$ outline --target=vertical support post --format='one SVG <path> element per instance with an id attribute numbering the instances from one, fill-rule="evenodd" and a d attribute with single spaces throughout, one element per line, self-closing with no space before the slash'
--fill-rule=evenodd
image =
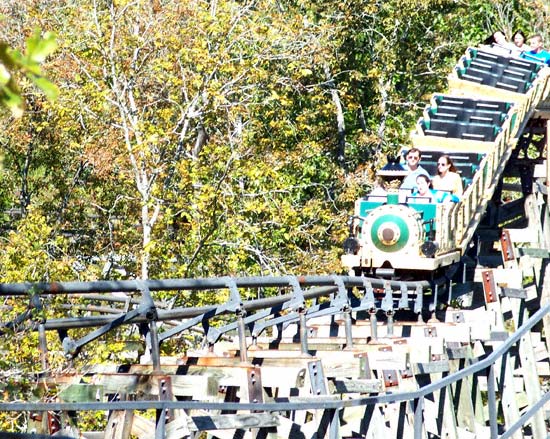
<path id="1" fill-rule="evenodd" d="M 423 290 L 421 286 L 417 286 L 415 291 L 416 297 L 415 296 L 414 312 L 418 314 L 418 321 L 419 323 L 423 323 L 423 318 L 422 314 L 423 310 Z"/>
<path id="2" fill-rule="evenodd" d="M 448 282 L 448 298 L 447 303 L 450 304 L 452 300 L 452 283 L 450 279 Z"/>
<path id="3" fill-rule="evenodd" d="M 305 309 L 301 309 L 299 314 L 300 326 L 299 330 L 300 334 L 301 353 L 304 355 L 309 355 L 308 343 L 307 336 L 307 328 L 306 311 Z"/>
<path id="4" fill-rule="evenodd" d="M 237 326 L 239 341 L 240 358 L 242 362 L 248 362 L 246 339 L 246 330 L 244 320 L 246 316 L 246 311 L 243 306 L 235 280 L 231 278 L 227 278 L 226 284 L 230 292 L 230 305 L 229 309 L 233 310 L 238 319 Z"/>
<path id="5" fill-rule="evenodd" d="M 439 287 L 438 285 L 434 285 L 432 289 L 433 295 L 433 301 L 431 307 L 431 317 L 429 321 L 433 322 L 437 322 L 437 303 L 438 299 Z"/>
<path id="6" fill-rule="evenodd" d="M 387 332 L 386 336 L 390 337 L 393 336 L 393 313 L 394 309 L 393 304 L 393 297 L 392 290 L 390 282 L 386 282 L 384 288 L 384 293 L 385 291 L 384 297 L 382 300 L 382 304 L 381 309 L 386 313 L 387 319 L 386 325 L 387 327 Z"/>
<path id="7" fill-rule="evenodd" d="M 346 336 L 346 348 L 348 349 L 352 349 L 353 347 L 352 324 L 351 311 L 351 309 L 349 306 L 344 309 L 345 330 Z"/>
<path id="8" fill-rule="evenodd" d="M 387 335 L 388 337 L 392 337 L 394 334 L 394 322 L 393 313 L 392 311 L 388 311 L 386 314 L 387 318 Z"/>
<path id="9" fill-rule="evenodd" d="M 365 291 L 361 304 L 364 308 L 368 310 L 371 329 L 371 341 L 375 342 L 378 336 L 377 333 L 377 319 L 376 314 L 378 310 L 375 303 L 374 292 L 372 285 L 365 277 L 363 280 L 363 284 Z"/>
<path id="10" fill-rule="evenodd" d="M 339 429 L 339 419 L 340 409 L 334 409 L 332 415 L 330 422 L 329 433 L 329 438 L 332 439 L 338 439 L 340 438 Z"/>
<path id="11" fill-rule="evenodd" d="M 47 355 L 48 354 L 45 327 L 44 323 L 40 323 L 38 327 L 39 337 L 40 342 L 41 360 L 43 372 L 44 374 L 48 374 L 48 369 L 49 367 Z"/>
<path id="12" fill-rule="evenodd" d="M 422 396 L 415 400 L 416 406 L 414 410 L 414 439 L 422 439 L 423 423 L 423 415 L 424 397 Z"/>
<path id="13" fill-rule="evenodd" d="M 238 320 L 238 332 L 239 342 L 240 358 L 241 362 L 248 362 L 246 339 L 245 326 L 243 312 L 237 312 Z"/>
<path id="14" fill-rule="evenodd" d="M 488 405 L 489 417 L 490 435 L 491 439 L 498 439 L 497 409 L 496 398 L 496 379 L 494 369 L 494 365 L 489 366 L 487 382 L 488 384 Z"/>
<path id="15" fill-rule="evenodd" d="M 376 341 L 378 337 L 377 330 L 377 319 L 376 315 L 377 311 L 375 308 L 369 310 L 369 314 L 370 318 L 369 317 L 371 328 L 371 338 L 373 342 L 377 342 Z"/>
<path id="16" fill-rule="evenodd" d="M 166 423 L 164 418 L 166 410 L 162 409 L 158 411 L 160 412 L 160 416 L 156 425 L 155 434 L 155 439 L 165 439 L 166 431 Z"/>
<path id="17" fill-rule="evenodd" d="M 353 349 L 352 325 L 351 312 L 351 307 L 349 301 L 349 296 L 351 293 L 345 286 L 344 282 L 340 276 L 331 276 L 335 284 L 338 288 L 338 293 L 333 303 L 338 304 L 342 313 L 344 317 L 346 340 L 346 349 Z"/>
<path id="18" fill-rule="evenodd" d="M 151 342 L 151 354 L 154 372 L 161 372 L 160 355 L 160 351 L 158 334 L 156 322 L 152 320 L 149 324 L 149 331 Z"/>

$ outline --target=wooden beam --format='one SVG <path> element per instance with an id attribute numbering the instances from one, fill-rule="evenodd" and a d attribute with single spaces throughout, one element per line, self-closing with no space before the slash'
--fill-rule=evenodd
<path id="1" fill-rule="evenodd" d="M 276 427 L 280 425 L 279 416 L 272 413 L 249 413 L 245 414 L 210 415 L 198 416 L 190 416 L 188 426 L 189 430 L 193 432 L 230 429 L 246 429 L 268 427 Z"/>

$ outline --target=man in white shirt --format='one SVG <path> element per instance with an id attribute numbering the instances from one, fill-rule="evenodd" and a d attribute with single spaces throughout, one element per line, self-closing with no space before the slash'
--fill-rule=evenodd
<path id="1" fill-rule="evenodd" d="M 416 148 L 412 148 L 407 152 L 406 159 L 407 163 L 406 168 L 409 172 L 401 184 L 400 189 L 411 189 L 416 190 L 417 186 L 416 178 L 420 175 L 425 175 L 429 177 L 429 173 L 421 166 L 419 165 L 421 158 L 421 154 L 420 150 Z"/>

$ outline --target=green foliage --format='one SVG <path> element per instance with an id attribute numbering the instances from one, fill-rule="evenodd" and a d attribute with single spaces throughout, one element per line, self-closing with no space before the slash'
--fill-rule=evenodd
<path id="1" fill-rule="evenodd" d="M 39 30 L 35 30 L 34 34 L 26 40 L 26 46 L 27 50 L 23 53 L 16 49 L 12 49 L 6 42 L 0 42 L 0 103 L 8 108 L 14 116 L 20 117 L 23 113 L 23 99 L 16 79 L 17 75 L 23 75 L 37 87 L 50 99 L 55 99 L 58 94 L 58 90 L 56 86 L 42 75 L 41 65 L 49 55 L 53 53 L 57 47 L 56 38 L 52 32 L 46 32 L 42 37 Z"/>

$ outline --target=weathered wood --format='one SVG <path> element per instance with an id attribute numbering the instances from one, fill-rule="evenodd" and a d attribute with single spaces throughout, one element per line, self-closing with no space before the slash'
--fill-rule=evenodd
<path id="1" fill-rule="evenodd" d="M 547 264 L 544 269 L 544 273 L 542 281 L 542 286 L 540 302 L 542 307 L 550 303 L 550 264 Z M 550 352 L 550 315 L 543 316 L 543 324 L 545 337 L 546 347 L 547 351 Z"/>
<path id="2" fill-rule="evenodd" d="M 415 375 L 420 374 L 430 374 L 448 372 L 450 369 L 449 360 L 441 360 L 439 361 L 434 361 L 427 363 L 418 363 L 413 365 L 413 372 Z"/>
<path id="3" fill-rule="evenodd" d="M 218 415 L 210 415 L 206 414 L 202 416 L 195 415 L 190 417 L 188 421 L 188 427 L 191 432 L 201 431 L 207 431 L 229 429 L 248 429 L 255 428 L 276 427 L 280 425 L 279 415 L 270 413 L 248 413 L 244 414 Z"/>
<path id="4" fill-rule="evenodd" d="M 83 398 L 88 394 L 89 397 L 87 401 L 97 400 L 97 392 L 104 394 L 117 393 L 121 391 L 125 393 L 137 395 L 142 399 L 147 399 L 158 397 L 159 393 L 159 377 L 153 375 L 129 374 L 107 374 L 97 375 L 94 380 L 97 385 L 91 385 L 91 389 L 87 391 L 81 390 Z M 206 399 L 216 396 L 218 392 L 219 381 L 217 377 L 209 375 L 170 375 L 172 383 L 172 391 L 175 396 L 190 397 L 197 400 Z M 74 388 L 71 393 L 87 385 L 73 385 L 67 391 Z M 86 400 L 82 398 L 81 403 Z"/>
<path id="5" fill-rule="evenodd" d="M 155 423 L 153 419 L 149 419 L 144 417 L 137 414 L 134 414 L 131 430 L 131 434 L 139 439 L 151 439 L 155 434 Z"/>
<path id="6" fill-rule="evenodd" d="M 501 400 L 505 423 L 506 428 L 514 424 L 520 417 L 519 410 L 516 399 L 516 395 L 517 391 L 514 385 L 512 360 L 508 354 L 506 357 L 499 359 L 495 362 L 494 369 L 496 373 L 495 378 L 500 389 L 502 389 Z M 501 316 L 497 321 L 497 329 L 504 329 L 503 313 L 501 303 L 497 300 L 496 302 L 488 303 L 487 308 L 496 311 L 497 316 Z M 517 432 L 512 436 L 516 439 L 521 439 L 521 432 Z M 496 349 L 502 342 L 497 341 L 492 343 Z"/>
<path id="7" fill-rule="evenodd" d="M 524 376 L 524 383 L 527 396 L 527 403 L 531 406 L 540 400 L 542 393 L 540 385 L 539 378 L 536 366 L 530 333 L 528 333 L 520 339 L 519 354 Z M 544 415 L 541 411 L 538 411 L 530 421 L 532 427 L 534 439 L 540 439 L 547 438 L 547 434 Z"/>
<path id="8" fill-rule="evenodd" d="M 105 439 L 129 439 L 135 414 L 133 411 L 123 411 L 119 410 L 117 411 L 111 411 L 108 418 L 107 422 L 107 426 L 105 432 Z"/>
<path id="9" fill-rule="evenodd" d="M 482 399 L 479 387 L 474 383 L 475 377 L 471 376 L 467 376 L 452 386 L 453 392 L 454 403 L 456 411 L 457 430 L 460 436 L 463 430 L 474 433 L 478 430 L 479 426 L 485 423 L 480 417 L 483 413 Z M 473 363 L 468 359 L 462 359 L 450 362 L 451 372 L 457 371 Z"/>
<path id="10" fill-rule="evenodd" d="M 174 419 L 166 424 L 166 439 L 179 439 L 190 436 L 189 423 L 189 416 L 182 410 L 175 410 L 174 413 L 175 414 Z"/>
<path id="11" fill-rule="evenodd" d="M 72 384 L 65 388 L 59 392 L 58 397 L 60 401 L 65 402 L 85 402 L 102 401 L 104 394 L 104 390 L 103 386 L 91 384 L 78 383 L 80 384 Z"/>
<path id="12" fill-rule="evenodd" d="M 382 392 L 383 388 L 383 384 L 381 380 L 377 379 L 335 379 L 334 382 L 334 391 L 337 393 L 378 393 Z"/>

